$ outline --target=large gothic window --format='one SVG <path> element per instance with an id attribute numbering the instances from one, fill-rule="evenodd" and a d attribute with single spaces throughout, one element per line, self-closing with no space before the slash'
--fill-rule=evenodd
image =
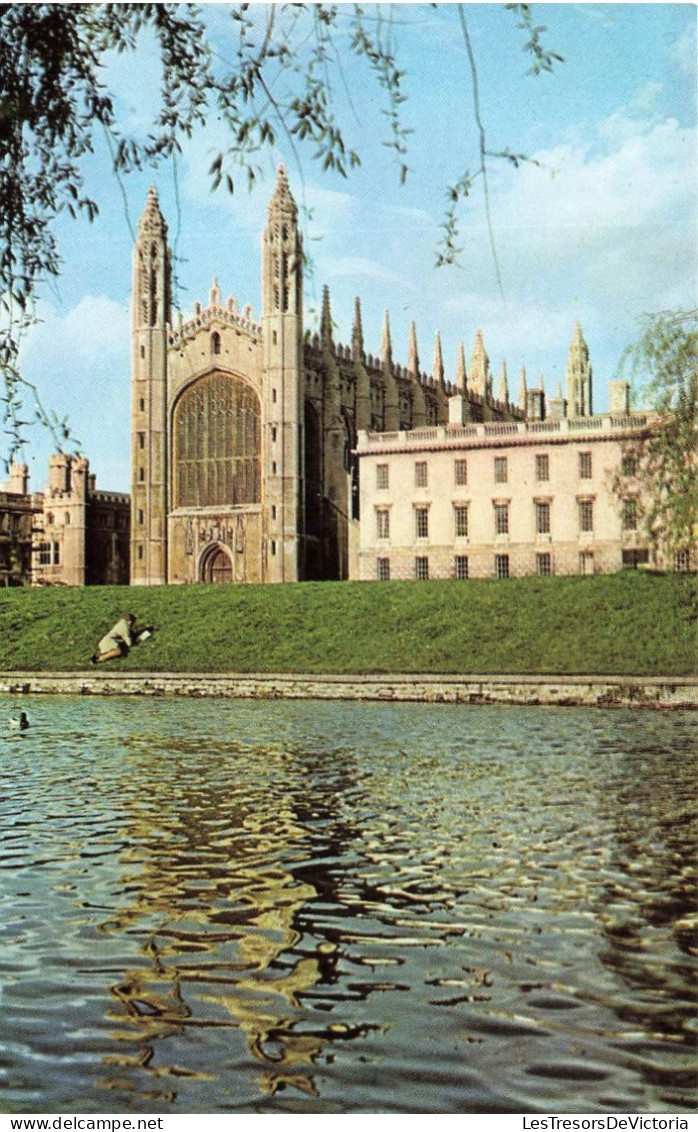
<path id="1" fill-rule="evenodd" d="M 257 503 L 261 500 L 261 480 L 260 457 L 261 446 L 260 407 L 258 396 L 244 382 L 227 375 L 216 373 L 200 379 L 182 395 L 175 408 L 173 425 L 174 433 L 174 464 L 173 491 L 175 507 L 195 507 Z"/>

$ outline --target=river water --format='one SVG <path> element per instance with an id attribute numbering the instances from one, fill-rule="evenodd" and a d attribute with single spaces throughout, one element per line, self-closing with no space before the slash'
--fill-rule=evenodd
<path id="1" fill-rule="evenodd" d="M 168 1113 L 484 1113 L 488 1112 L 687 1113 L 696 1109 L 695 920 L 695 717 L 687 713 L 536 708 L 66 697 L 0 704 L 0 710 L 27 709 L 33 725 L 25 734 L 0 729 L 0 1106 L 3 1112 Z"/>

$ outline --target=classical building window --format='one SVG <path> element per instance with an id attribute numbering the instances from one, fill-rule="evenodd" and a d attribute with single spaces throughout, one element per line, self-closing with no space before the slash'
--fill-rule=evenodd
<path id="1" fill-rule="evenodd" d="M 498 535 L 509 534 L 509 504 L 494 504 L 495 532 Z"/>
<path id="2" fill-rule="evenodd" d="M 139 402 L 139 411 L 144 412 L 145 410 L 145 399 L 140 397 Z"/>
<path id="3" fill-rule="evenodd" d="M 376 534 L 378 539 L 388 539 L 390 535 L 390 511 L 386 508 L 376 508 Z"/>
<path id="4" fill-rule="evenodd" d="M 221 351 L 221 338 L 219 332 L 213 332 L 210 341 L 211 355 L 220 355 Z"/>
<path id="5" fill-rule="evenodd" d="M 494 479 L 495 483 L 499 484 L 508 482 L 508 462 L 507 457 L 495 457 L 494 462 Z"/>
<path id="6" fill-rule="evenodd" d="M 550 518 L 550 502 L 536 502 L 535 506 L 536 512 L 536 528 L 537 534 L 550 534 L 551 527 Z"/>
<path id="7" fill-rule="evenodd" d="M 691 558 L 689 550 L 681 550 L 675 554 L 675 570 L 678 572 L 688 572 L 691 567 Z"/>
<path id="8" fill-rule="evenodd" d="M 138 478 L 139 482 L 144 482 L 145 480 L 145 470 L 143 467 L 139 467 L 138 472 Z"/>
<path id="9" fill-rule="evenodd" d="M 579 521 L 580 531 L 584 533 L 589 533 L 594 531 L 594 519 L 593 500 L 582 500 L 578 502 L 579 510 Z"/>
<path id="10" fill-rule="evenodd" d="M 643 549 L 637 549 L 623 550 L 622 555 L 622 564 L 624 569 L 638 569 L 640 566 L 647 565 L 649 561 L 649 551 L 645 548 Z"/>
<path id="11" fill-rule="evenodd" d="M 143 525 L 144 521 L 144 511 L 140 508 L 138 511 L 138 523 L 139 525 Z"/>
<path id="12" fill-rule="evenodd" d="M 272 426 L 271 431 L 271 438 L 272 442 L 276 442 L 277 438 L 277 428 L 276 426 Z"/>
<path id="13" fill-rule="evenodd" d="M 254 390 L 243 381 L 220 373 L 214 373 L 201 378 L 184 392 L 176 404 L 173 419 L 173 502 L 175 507 L 192 507 L 257 503 L 261 501 L 261 413 L 259 400 Z"/>
<path id="14" fill-rule="evenodd" d="M 624 531 L 633 531 L 637 530 L 638 522 L 638 507 L 636 499 L 627 499 L 623 501 L 622 510 L 622 526 Z"/>
<path id="15" fill-rule="evenodd" d="M 144 556 L 143 551 L 143 547 L 144 546 L 140 545 L 137 548 L 137 559 L 142 560 Z"/>
<path id="16" fill-rule="evenodd" d="M 66 512 L 64 516 L 64 522 L 65 526 L 70 525 L 71 519 L 70 513 Z"/>
<path id="17" fill-rule="evenodd" d="M 380 490 L 385 490 L 389 488 L 389 464 L 378 464 L 376 467 L 376 487 Z"/>
<path id="18" fill-rule="evenodd" d="M 428 557 L 421 556 L 415 558 L 415 580 L 428 580 L 429 576 L 429 562 Z"/>
<path id="19" fill-rule="evenodd" d="M 429 509 L 425 507 L 417 507 L 415 510 L 415 533 L 417 538 L 428 538 L 429 532 Z"/>
<path id="20" fill-rule="evenodd" d="M 42 542 L 39 546 L 39 554 L 38 556 L 40 565 L 50 565 L 51 561 L 51 544 L 48 542 Z"/>
<path id="21" fill-rule="evenodd" d="M 467 579 L 469 575 L 469 569 L 468 556 L 462 555 L 457 555 L 454 560 L 455 574 L 456 579 L 461 580 Z"/>
<path id="22" fill-rule="evenodd" d="M 504 579 L 509 578 L 510 574 L 509 565 L 509 555 L 495 555 L 495 576 L 500 579 Z"/>
<path id="23" fill-rule="evenodd" d="M 579 573 L 585 575 L 594 575 L 594 556 L 592 552 L 581 552 L 579 555 Z"/>
<path id="24" fill-rule="evenodd" d="M 277 550 L 277 546 L 276 541 L 272 539 L 270 542 L 270 553 L 272 557 L 276 555 Z"/>
<path id="25" fill-rule="evenodd" d="M 138 432 L 137 437 L 138 435 L 138 449 L 143 450 L 145 446 L 145 432 Z"/>
<path id="26" fill-rule="evenodd" d="M 455 533 L 456 537 L 468 537 L 468 509 L 467 505 L 454 505 Z"/>
<path id="27" fill-rule="evenodd" d="M 426 487 L 428 484 L 428 466 L 426 461 L 419 461 L 415 463 L 415 486 L 420 487 Z"/>
<path id="28" fill-rule="evenodd" d="M 455 484 L 458 486 L 462 486 L 467 484 L 467 459 L 456 459 L 454 462 L 454 472 Z"/>
<path id="29" fill-rule="evenodd" d="M 535 460 L 536 480 L 539 482 L 547 482 L 549 479 L 549 458 L 548 454 L 537 454 Z"/>
<path id="30" fill-rule="evenodd" d="M 592 456 L 591 452 L 579 452 L 579 476 L 583 479 L 592 479 Z"/>
<path id="31" fill-rule="evenodd" d="M 60 565 L 60 544 L 54 541 L 52 549 L 52 565 Z"/>
<path id="32" fill-rule="evenodd" d="M 390 560 L 387 558 L 377 558 L 377 580 L 382 581 L 390 580 Z"/>
<path id="33" fill-rule="evenodd" d="M 271 517 L 272 521 L 275 521 L 277 516 L 277 510 L 276 505 L 272 505 L 271 508 Z"/>
<path id="34" fill-rule="evenodd" d="M 552 557 L 550 553 L 541 553 L 536 555 L 536 567 L 538 575 L 544 576 L 548 576 L 552 575 Z"/>

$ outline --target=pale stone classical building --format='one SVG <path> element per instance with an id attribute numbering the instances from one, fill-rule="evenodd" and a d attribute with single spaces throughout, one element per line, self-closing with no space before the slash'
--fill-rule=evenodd
<path id="1" fill-rule="evenodd" d="M 415 328 L 411 328 L 406 367 L 394 363 L 389 323 L 386 314 L 380 359 L 366 354 L 358 299 L 350 347 L 334 343 L 329 295 L 325 289 L 320 333 L 310 337 L 303 324 L 302 242 L 296 206 L 282 167 L 269 207 L 262 243 L 262 320 L 231 297 L 224 301 L 215 282 L 207 305 L 197 304 L 191 318 L 173 320 L 171 297 L 171 258 L 166 225 L 154 188 L 149 193 L 134 252 L 132 356 L 132 510 L 131 579 L 134 584 L 213 582 L 284 582 L 316 578 L 347 578 L 358 544 L 358 492 L 356 443 L 359 430 L 389 431 L 447 424 L 450 386 L 445 380 L 440 340 L 437 335 L 431 376 L 420 368 Z M 527 406 L 510 405 L 505 375 L 501 375 L 496 398 L 482 336 L 478 336 L 465 400 L 469 419 L 476 421 L 523 420 Z"/>
<path id="2" fill-rule="evenodd" d="M 515 423 L 471 424 L 463 422 L 459 397 L 452 398 L 452 422 L 448 426 L 388 433 L 361 432 L 358 443 L 361 492 L 361 522 L 357 577 L 363 580 L 496 577 L 609 572 L 649 564 L 649 548 L 641 527 L 642 497 L 631 450 L 648 429 L 648 415 L 628 413 L 626 388 L 619 382 L 612 393 L 612 411 L 599 416 L 566 415 L 567 402 L 558 397 L 561 411 L 548 418 Z M 573 397 L 577 384 L 575 361 L 581 336 L 577 330 L 571 351 L 568 388 Z M 589 384 L 580 400 L 570 398 L 576 411 L 591 403 Z"/>

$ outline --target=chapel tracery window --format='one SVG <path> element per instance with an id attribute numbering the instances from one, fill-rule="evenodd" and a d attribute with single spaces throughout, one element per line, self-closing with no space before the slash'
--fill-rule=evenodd
<path id="1" fill-rule="evenodd" d="M 259 399 L 253 390 L 239 379 L 218 373 L 200 379 L 182 395 L 174 411 L 174 507 L 196 507 L 258 503 L 261 499 L 261 417 Z"/>

